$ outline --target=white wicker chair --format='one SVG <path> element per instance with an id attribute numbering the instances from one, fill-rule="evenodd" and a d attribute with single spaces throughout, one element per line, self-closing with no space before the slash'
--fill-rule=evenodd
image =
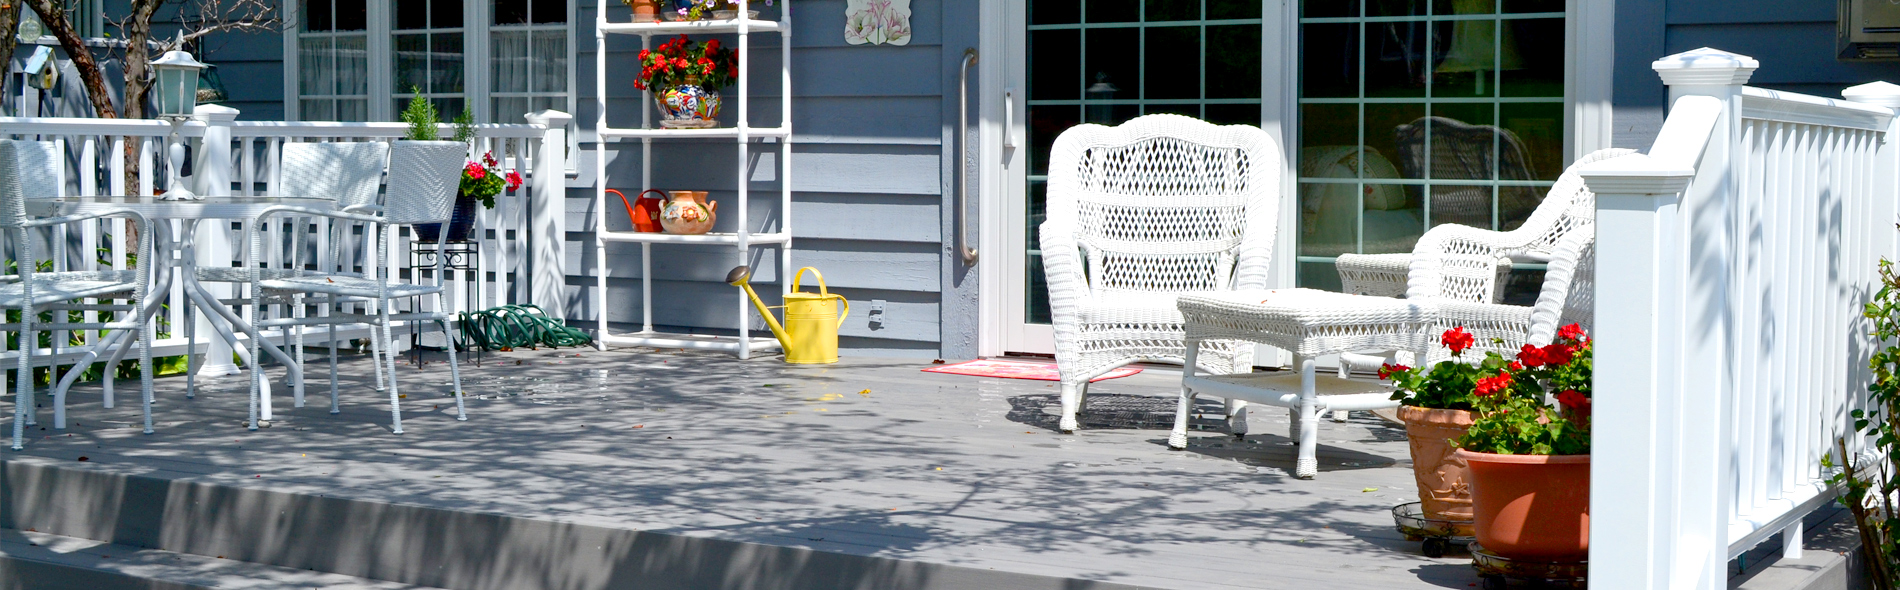
<path id="1" fill-rule="evenodd" d="M 403 433 L 393 350 L 390 329 L 393 321 L 440 321 L 446 327 L 450 344 L 447 349 L 458 420 L 466 420 L 458 365 L 453 344 L 456 340 L 453 310 L 443 288 L 443 257 L 437 257 L 434 285 L 395 281 L 394 270 L 385 266 L 390 230 L 393 226 L 446 222 L 450 219 L 468 146 L 460 142 L 398 141 L 390 151 L 388 196 L 381 217 L 353 212 L 316 210 L 298 207 L 274 207 L 259 215 L 250 232 L 251 249 L 247 266 L 256 285 L 250 305 L 256 310 L 306 294 L 326 296 L 321 300 L 331 307 L 328 314 L 313 318 L 300 317 L 257 320 L 254 326 L 260 331 L 272 327 L 363 322 L 381 330 L 380 336 L 371 338 L 378 372 L 383 374 L 391 407 L 393 433 Z M 257 228 L 270 217 L 285 215 L 312 216 L 370 224 L 377 243 L 370 275 L 339 272 L 305 273 L 299 265 L 293 265 L 291 276 L 266 277 L 258 259 L 266 246 Z M 433 294 L 437 299 L 436 311 L 398 313 L 391 310 L 396 300 Z M 256 429 L 262 388 L 261 371 L 252 371 L 250 427 Z M 346 302 L 368 302 L 376 307 L 375 315 L 348 313 L 335 307 Z M 333 374 L 330 413 L 340 413 Z M 252 334 L 252 356 L 257 359 L 259 335 Z"/>
<path id="2" fill-rule="evenodd" d="M 1281 195 L 1282 153 L 1267 134 L 1251 126 L 1218 126 L 1179 115 L 1148 115 L 1112 128 L 1088 123 L 1068 129 L 1056 139 L 1051 156 L 1046 219 L 1040 228 L 1040 244 L 1049 293 L 1062 397 L 1061 431 L 1075 431 L 1090 379 L 1135 361 L 1184 361 L 1184 332 L 1175 300 L 1180 293 L 1266 287 Z M 1209 341 L 1198 354 L 1201 367 L 1212 373 L 1250 372 L 1253 345 L 1231 341 Z"/>
<path id="3" fill-rule="evenodd" d="M 1449 297 L 1460 301 L 1495 302 L 1501 294 L 1501 283 L 1509 268 L 1509 259 L 1542 262 L 1551 260 L 1554 244 L 1574 227 L 1592 223 L 1594 218 L 1594 199 L 1575 172 L 1578 166 L 1632 153 L 1629 149 L 1603 149 L 1584 156 L 1565 171 L 1525 222 L 1516 229 L 1500 232 L 1450 224 L 1437 226 L 1420 238 L 1412 253 L 1356 255 L 1339 255 L 1337 265 L 1344 293 L 1382 296 L 1426 296 Z M 1416 294 L 1408 292 L 1415 259 L 1430 257 L 1439 252 L 1475 255 L 1484 260 L 1471 259 L 1470 263 L 1483 262 L 1490 278 L 1481 282 L 1461 281 L 1425 282 L 1426 291 Z M 1426 273 L 1435 273 L 1437 264 L 1431 264 Z"/>
<path id="4" fill-rule="evenodd" d="M 17 333 L 19 345 L 14 385 L 16 390 L 12 450 L 23 449 L 24 428 L 34 421 L 35 404 L 33 366 L 50 364 L 50 360 L 35 361 L 38 333 L 43 330 L 36 319 L 41 312 L 75 310 L 112 311 L 116 318 L 109 321 L 53 324 L 60 330 L 135 330 L 142 366 L 150 368 L 151 330 L 145 320 L 151 273 L 144 268 L 121 271 L 69 271 L 35 272 L 42 258 L 34 253 L 39 230 L 106 217 L 126 217 L 138 230 L 137 255 L 142 267 L 152 263 L 152 225 L 136 211 L 124 209 L 40 219 L 28 218 L 25 209 L 26 192 L 22 180 L 33 178 L 35 194 L 45 194 L 43 161 L 34 158 L 45 155 L 30 146 L 24 159 L 13 140 L 0 139 L 0 232 L 12 237 L 10 259 L 16 262 L 16 274 L 0 279 L 0 309 L 18 310 L 20 319 L 16 324 L 0 319 L 0 332 Z M 152 371 L 141 371 L 144 432 L 151 433 Z M 117 299 L 130 301 L 131 305 L 68 303 L 87 300 L 101 301 Z M 61 400 L 55 400 L 57 412 L 62 413 Z M 121 339 L 121 346 L 132 345 Z"/>

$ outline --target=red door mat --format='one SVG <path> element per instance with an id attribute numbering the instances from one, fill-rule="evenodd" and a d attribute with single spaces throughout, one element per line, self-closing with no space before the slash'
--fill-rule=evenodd
<path id="1" fill-rule="evenodd" d="M 924 372 L 1018 379 L 1054 381 L 1060 380 L 1056 365 L 1048 363 L 996 360 L 975 360 L 962 363 L 925 368 Z M 1134 367 L 1121 367 L 1090 380 L 1094 382 L 1130 376 L 1140 373 L 1142 369 Z"/>

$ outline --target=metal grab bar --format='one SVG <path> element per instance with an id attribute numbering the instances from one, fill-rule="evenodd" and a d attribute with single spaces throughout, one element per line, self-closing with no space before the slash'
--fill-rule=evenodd
<path id="1" fill-rule="evenodd" d="M 969 128 L 968 119 L 968 74 L 970 66 L 978 61 L 978 51 L 969 47 L 964 54 L 959 73 L 959 132 L 956 140 L 959 171 L 958 180 L 958 207 L 957 247 L 966 266 L 973 266 L 977 260 L 977 250 L 968 246 L 968 225 L 969 219 L 968 198 L 969 172 L 968 168 L 967 137 Z"/>

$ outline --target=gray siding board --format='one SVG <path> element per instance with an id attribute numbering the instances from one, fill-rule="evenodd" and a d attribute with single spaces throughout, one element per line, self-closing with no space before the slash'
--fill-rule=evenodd
<path id="1" fill-rule="evenodd" d="M 834 290 L 848 299 L 853 307 L 839 334 L 873 341 L 902 341 L 935 343 L 939 338 L 938 305 L 933 294 L 904 291 L 845 289 Z M 720 282 L 655 281 L 654 316 L 656 325 L 702 333 L 728 333 L 738 320 L 740 290 Z M 608 318 L 610 322 L 638 327 L 641 313 L 640 282 L 632 279 L 610 279 L 608 291 Z M 569 291 L 584 297 L 592 297 L 593 282 L 591 278 L 569 277 Z M 883 299 L 886 303 L 877 328 L 870 323 L 869 303 L 871 299 Z M 777 285 L 757 285 L 761 297 L 770 305 L 776 304 Z M 747 315 L 753 329 L 763 332 L 767 327 L 748 304 Z"/>
<path id="2" fill-rule="evenodd" d="M 937 146 L 909 144 L 794 144 L 792 150 L 792 179 L 794 194 L 806 192 L 938 195 L 943 190 L 937 179 L 941 155 Z M 719 190 L 735 186 L 738 153 L 733 143 L 695 140 L 655 142 L 652 186 L 680 190 Z M 617 141 L 610 146 L 606 168 L 610 187 L 624 191 L 640 185 L 641 145 L 634 141 Z M 751 191 L 772 192 L 779 190 L 778 145 L 755 142 L 747 156 Z"/>
<path id="3" fill-rule="evenodd" d="M 937 252 L 934 244 L 909 244 L 846 240 L 797 240 L 791 250 L 793 270 L 807 266 L 816 267 L 830 287 L 900 291 L 933 292 L 938 288 L 936 269 Z M 723 284 L 727 272 L 739 262 L 734 247 L 705 245 L 656 246 L 652 269 L 656 282 L 696 281 Z M 640 278 L 639 244 L 611 243 L 606 248 L 608 255 L 607 274 L 610 280 Z M 777 248 L 754 248 L 745 263 L 754 268 L 754 283 L 777 283 L 781 279 L 777 264 Z M 585 262 L 591 276 L 593 266 L 591 254 L 569 253 L 566 263 L 572 269 Z M 817 277 L 807 272 L 805 287 L 817 289 Z"/>

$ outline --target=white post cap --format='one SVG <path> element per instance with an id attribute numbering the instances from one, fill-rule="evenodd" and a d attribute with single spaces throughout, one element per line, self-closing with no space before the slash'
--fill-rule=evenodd
<path id="1" fill-rule="evenodd" d="M 1589 190 L 1600 195 L 1607 194 L 1662 196 L 1673 196 L 1685 189 L 1695 174 L 1694 169 L 1668 163 L 1645 154 L 1635 153 L 1579 166 L 1574 170 L 1583 180 Z"/>
<path id="2" fill-rule="evenodd" d="M 1745 85 L 1759 65 L 1758 61 L 1751 57 L 1711 48 L 1705 47 L 1660 58 L 1651 64 L 1667 86 L 1710 85 Z"/>
<path id="3" fill-rule="evenodd" d="M 1900 85 L 1893 84 L 1883 81 L 1878 81 L 1846 88 L 1841 95 L 1847 100 L 1854 102 L 1878 105 L 1893 108 L 1900 108 Z"/>
<path id="4" fill-rule="evenodd" d="M 193 112 L 193 118 L 203 122 L 230 122 L 235 121 L 240 112 L 238 109 L 216 104 L 201 104 L 195 106 Z"/>
<path id="5" fill-rule="evenodd" d="M 530 124 L 539 125 L 547 127 L 562 127 L 573 120 L 573 116 L 564 112 L 552 110 L 545 110 L 526 114 L 524 117 Z"/>

